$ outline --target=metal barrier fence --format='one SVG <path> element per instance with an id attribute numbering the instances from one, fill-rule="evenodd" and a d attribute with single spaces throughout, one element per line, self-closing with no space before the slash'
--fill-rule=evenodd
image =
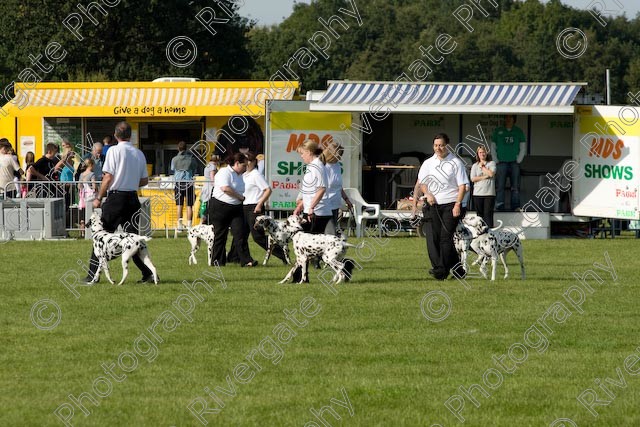
<path id="1" fill-rule="evenodd" d="M 48 199 L 58 199 L 63 200 L 65 237 L 84 237 L 85 222 L 93 209 L 84 207 L 82 203 L 84 198 L 84 205 L 92 205 L 93 197 L 81 197 L 89 194 L 83 190 L 83 185 L 87 182 L 77 181 L 62 182 L 52 181 L 21 181 L 8 184 L 4 188 L 0 188 L 0 217 L 0 240 L 17 236 L 13 231 L 18 228 L 23 227 L 22 223 L 27 223 L 27 229 L 36 216 L 28 214 L 34 210 L 30 206 L 38 206 Z M 175 195 L 175 181 L 169 177 L 152 180 L 147 186 L 138 190 L 139 197 L 148 199 L 149 207 L 149 221 L 151 231 L 165 231 L 165 235 L 169 238 L 169 231 L 175 231 L 178 223 Z M 200 223 L 198 213 L 200 206 L 200 194 L 204 185 L 209 182 L 197 176 L 194 185 L 193 225 Z M 95 192 L 96 196 L 101 184 L 101 181 L 95 181 Z M 183 206 L 183 221 L 186 226 L 186 206 Z M 19 188 L 14 191 L 6 191 L 15 185 Z M 20 204 L 20 200 L 29 202 Z M 23 205 L 27 207 L 18 208 Z M 3 200 L 7 201 L 2 205 Z"/>

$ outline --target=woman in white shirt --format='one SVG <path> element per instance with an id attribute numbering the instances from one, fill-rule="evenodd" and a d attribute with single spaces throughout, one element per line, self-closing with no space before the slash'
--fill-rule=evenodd
<path id="1" fill-rule="evenodd" d="M 233 236 L 236 252 L 242 266 L 249 267 L 257 266 L 258 262 L 251 258 L 246 241 L 244 226 L 244 218 L 242 204 L 245 199 L 243 195 L 245 189 L 242 175 L 246 169 L 246 157 L 239 152 L 231 156 L 228 161 L 228 166 L 219 170 L 215 177 L 215 182 L 208 208 L 208 217 L 215 230 L 215 235 L 211 263 L 216 262 L 221 266 L 226 265 L 226 244 L 229 227 Z"/>
<path id="2" fill-rule="evenodd" d="M 496 195 L 495 183 L 496 165 L 492 160 L 491 156 L 483 146 L 479 146 L 476 151 L 476 161 L 472 166 L 470 174 L 471 180 L 474 184 L 473 189 L 473 197 L 474 205 L 478 215 L 482 217 L 489 227 L 493 229 L 494 223 L 493 218 Z"/>
<path id="3" fill-rule="evenodd" d="M 267 251 L 268 248 L 268 240 L 264 230 L 255 228 L 256 217 L 265 213 L 265 206 L 272 191 L 264 177 L 260 172 L 257 166 L 258 162 L 256 155 L 250 152 L 246 154 L 247 160 L 247 170 L 243 176 L 245 186 L 243 208 L 244 212 L 246 241 L 248 244 L 248 235 L 250 233 L 255 243 Z M 287 262 L 281 247 L 275 246 L 273 254 L 285 263 Z"/>
<path id="4" fill-rule="evenodd" d="M 12 147 L 10 143 L 7 139 L 3 138 L 0 142 L 0 195 L 3 195 L 5 199 L 14 198 L 17 196 L 17 188 L 14 183 L 15 171 L 22 175 L 24 174 L 18 163 L 11 153 Z"/>
<path id="5" fill-rule="evenodd" d="M 331 142 L 322 152 L 321 159 L 325 164 L 328 179 L 326 196 L 332 212 L 332 218 L 328 223 L 325 229 L 325 234 L 337 235 L 338 229 L 338 215 L 344 199 L 349 209 L 351 209 L 352 205 L 343 189 L 342 170 L 342 166 L 339 162 L 342 157 L 344 151 L 343 147 L 335 142 Z"/>
<path id="6" fill-rule="evenodd" d="M 326 197 L 327 184 L 328 180 L 325 166 L 320 158 L 322 150 L 314 140 L 306 140 L 297 150 L 306 166 L 306 170 L 300 186 L 301 189 L 297 200 L 298 204 L 294 211 L 296 215 L 303 213 L 303 217 L 308 221 L 305 225 L 305 231 L 316 234 L 324 233 L 325 228 L 327 224 L 332 218 L 331 208 Z"/>

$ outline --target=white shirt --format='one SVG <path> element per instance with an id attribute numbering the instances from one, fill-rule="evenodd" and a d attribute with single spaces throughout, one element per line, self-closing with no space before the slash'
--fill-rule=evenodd
<path id="1" fill-rule="evenodd" d="M 14 172 L 20 169 L 19 165 L 13 155 L 9 154 L 0 154 L 0 190 L 12 191 L 16 189 L 14 182 Z"/>
<path id="2" fill-rule="evenodd" d="M 103 173 L 108 173 L 113 176 L 113 180 L 109 190 L 128 191 L 138 191 L 140 180 L 148 177 L 146 163 L 146 159 L 143 153 L 128 141 L 121 141 L 116 145 L 112 145 L 108 151 L 102 169 Z"/>
<path id="3" fill-rule="evenodd" d="M 343 184 L 341 166 L 337 161 L 336 163 L 327 163 L 325 166 L 328 181 L 328 185 L 325 196 L 327 199 L 328 205 L 331 210 L 339 209 L 342 205 L 342 190 Z"/>
<path id="4" fill-rule="evenodd" d="M 211 177 L 210 175 L 212 171 L 217 172 L 218 168 L 216 164 L 210 161 L 205 168 L 204 171 L 205 184 L 203 186 L 200 197 L 201 201 L 206 202 L 211 198 L 212 188 L 213 190 L 215 179 L 211 182 Z"/>
<path id="5" fill-rule="evenodd" d="M 221 190 L 221 187 L 226 186 L 230 187 L 238 193 L 243 195 L 245 187 L 243 179 L 230 165 L 218 171 L 215 177 L 215 184 L 212 193 L 212 197 L 222 202 L 234 205 L 238 205 L 242 203 L 239 199 L 232 197 Z"/>
<path id="6" fill-rule="evenodd" d="M 249 172 L 244 173 L 243 177 L 245 189 L 244 194 L 245 199 L 243 203 L 245 205 L 256 205 L 262 196 L 265 189 L 270 188 L 264 177 L 257 168 Z"/>
<path id="7" fill-rule="evenodd" d="M 305 213 L 309 214 L 309 209 L 311 208 L 311 204 L 319 188 L 327 188 L 327 182 L 328 182 L 326 170 L 324 165 L 319 158 L 315 158 L 312 162 L 307 165 L 305 174 L 301 184 L 301 194 Z M 315 215 L 320 216 L 329 216 L 333 214 L 327 202 L 326 193 L 325 194 L 318 204 L 313 209 Z"/>
<path id="8" fill-rule="evenodd" d="M 443 161 L 435 154 L 423 162 L 418 174 L 418 181 L 422 184 L 426 184 L 428 191 L 434 195 L 437 204 L 443 204 L 457 202 L 458 186 L 463 185 L 469 185 L 469 180 L 467 176 L 465 167 L 462 161 L 450 152 Z"/>

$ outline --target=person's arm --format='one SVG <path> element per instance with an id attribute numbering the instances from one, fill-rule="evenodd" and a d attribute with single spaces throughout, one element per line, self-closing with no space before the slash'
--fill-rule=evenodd
<path id="1" fill-rule="evenodd" d="M 470 174 L 470 178 L 471 182 L 475 183 L 486 179 L 486 178 L 482 173 L 480 163 L 479 161 L 472 166 Z"/>
<path id="2" fill-rule="evenodd" d="M 26 179 L 27 181 L 31 181 L 33 179 L 33 175 L 36 174 L 37 174 L 37 172 L 33 166 L 34 165 L 28 165 L 26 171 Z"/>
<path id="3" fill-rule="evenodd" d="M 29 169 L 31 169 L 33 177 L 34 176 L 38 179 L 44 181 L 48 180 L 48 177 L 41 173 L 36 166 L 37 166 L 39 162 L 41 164 L 43 163 L 39 160 Z"/>
<path id="4" fill-rule="evenodd" d="M 230 186 L 225 185 L 220 187 L 220 190 L 231 197 L 237 199 L 241 202 L 245 200 L 244 196 L 236 191 Z"/>
<path id="5" fill-rule="evenodd" d="M 272 192 L 271 188 L 268 187 L 263 190 L 263 193 L 256 206 L 254 210 L 254 213 L 259 213 L 261 212 L 263 207 L 267 200 L 270 196 Z"/>
<path id="6" fill-rule="evenodd" d="M 326 191 L 326 187 L 318 187 L 309 207 L 309 215 L 313 215 L 313 211 L 314 209 L 319 203 L 324 196 Z"/>
<path id="7" fill-rule="evenodd" d="M 417 179 L 413 190 L 412 212 L 412 216 L 415 216 L 417 211 L 417 204 L 422 194 L 421 186 L 419 181 Z"/>
<path id="8" fill-rule="evenodd" d="M 293 212 L 293 215 L 298 215 L 302 212 L 303 208 L 303 203 L 300 193 L 298 197 L 296 200 L 296 207 Z"/>
<path id="9" fill-rule="evenodd" d="M 486 164 L 485 165 L 484 172 L 491 178 L 495 176 L 496 172 L 496 166 L 495 162 L 491 161 Z"/>
<path id="10" fill-rule="evenodd" d="M 342 187 L 341 192 L 342 197 L 346 204 L 349 210 L 351 210 L 353 207 L 352 203 L 343 188 Z"/>
<path id="11" fill-rule="evenodd" d="M 523 160 L 526 154 L 526 141 L 522 141 L 524 142 L 520 142 L 519 147 L 519 153 L 517 159 L 517 163 L 520 164 Z"/>
<path id="12" fill-rule="evenodd" d="M 497 154 L 497 147 L 495 142 L 493 140 L 491 143 L 491 154 L 496 164 L 500 161 Z"/>
<path id="13" fill-rule="evenodd" d="M 93 204 L 94 208 L 99 208 L 101 205 L 101 200 L 106 196 L 107 192 L 112 184 L 113 180 L 113 175 L 107 172 L 103 172 L 103 179 L 98 194 L 94 200 L 93 199 Z"/>
<path id="14" fill-rule="evenodd" d="M 456 199 L 456 201 L 453 208 L 452 213 L 454 217 L 460 217 L 461 213 L 461 204 L 464 198 L 466 191 L 466 184 L 463 184 L 458 186 L 458 193 Z"/>

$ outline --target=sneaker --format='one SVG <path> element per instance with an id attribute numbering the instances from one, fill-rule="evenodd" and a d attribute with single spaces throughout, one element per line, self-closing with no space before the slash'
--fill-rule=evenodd
<path id="1" fill-rule="evenodd" d="M 242 267 L 253 267 L 258 266 L 259 262 L 255 260 L 252 261 L 246 264 L 242 265 Z"/>
<path id="2" fill-rule="evenodd" d="M 137 284 L 150 283 L 154 283 L 154 281 L 153 276 L 147 276 L 149 277 L 144 277 L 136 282 Z M 159 282 L 159 277 L 158 280 Z"/>

